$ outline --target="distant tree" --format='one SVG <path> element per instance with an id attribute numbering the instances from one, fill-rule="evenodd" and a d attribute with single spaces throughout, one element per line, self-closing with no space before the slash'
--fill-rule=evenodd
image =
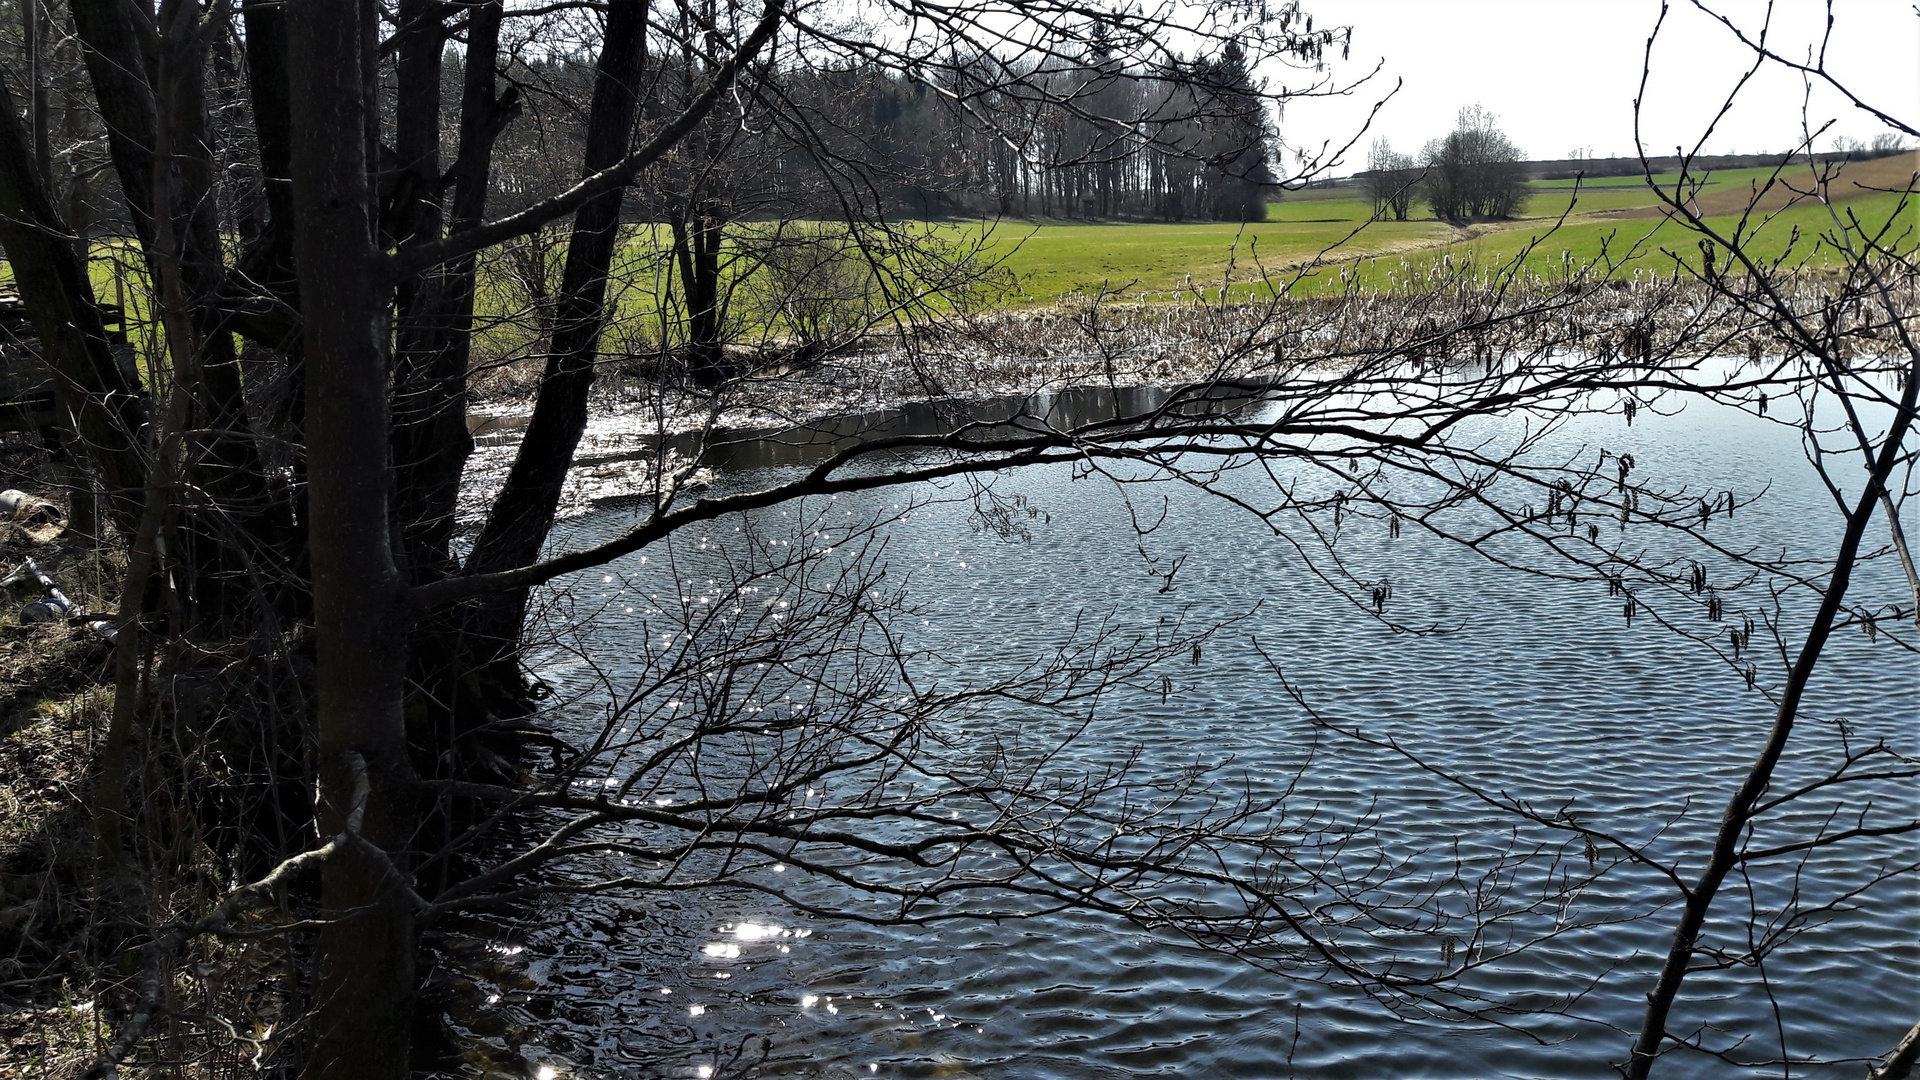
<path id="1" fill-rule="evenodd" d="M 1455 129 L 1445 137 L 1429 142 L 1422 152 L 1422 163 L 1428 168 L 1425 180 L 1426 196 L 1436 217 L 1447 220 L 1512 217 L 1521 207 L 1525 199 L 1524 177 L 1519 165 L 1521 152 L 1495 124 L 1495 116 L 1479 104 L 1461 109 Z"/>
<path id="2" fill-rule="evenodd" d="M 1903 152 L 1907 149 L 1904 137 L 1900 133 L 1888 131 L 1880 133 L 1873 138 L 1869 145 L 1869 152 L 1875 157 L 1886 156 Z"/>
<path id="3" fill-rule="evenodd" d="M 1375 213 L 1381 215 L 1390 214 L 1395 221 L 1407 220 L 1419 175 L 1417 163 L 1410 155 L 1394 151 L 1386 138 L 1376 138 L 1370 150 L 1368 162 L 1367 185 L 1372 198 Z"/>
<path id="4" fill-rule="evenodd" d="M 1207 216 L 1217 220 L 1265 220 L 1267 198 L 1273 178 L 1267 162 L 1267 118 L 1260 85 L 1253 76 L 1246 52 L 1237 40 L 1229 40 L 1217 59 L 1196 62 L 1193 77 L 1200 107 L 1194 119 L 1204 133 L 1198 153 L 1204 163 L 1202 203 Z"/>

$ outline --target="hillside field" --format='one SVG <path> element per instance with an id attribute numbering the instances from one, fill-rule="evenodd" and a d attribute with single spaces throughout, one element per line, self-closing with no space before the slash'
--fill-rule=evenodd
<path id="1" fill-rule="evenodd" d="M 1372 203 L 1353 185 L 1292 192 L 1270 206 L 1267 221 L 1244 223 L 1093 223 L 1017 220 L 904 223 L 977 251 L 979 263 L 993 270 L 995 302 L 1008 307 L 1044 306 L 1102 292 L 1121 299 L 1217 298 L 1223 285 L 1239 299 L 1346 287 L 1389 288 L 1427 276 L 1430 268 L 1470 261 L 1484 271 L 1508 267 L 1523 256 L 1529 269 L 1548 274 L 1607 258 L 1611 273 L 1672 272 L 1675 254 L 1691 265 L 1699 260 L 1693 239 L 1670 221 L 1645 181 L 1611 177 L 1580 184 L 1570 180 L 1534 181 L 1522 218 L 1460 226 L 1437 220 L 1418 204 L 1409 221 L 1372 221 Z M 1920 211 L 1899 194 L 1920 171 L 1920 151 L 1847 166 L 1829 189 L 1834 211 L 1889 226 L 1890 243 L 1911 250 L 1920 236 Z M 658 334 L 672 290 L 665 227 L 642 224 L 632 228 L 614 272 L 615 333 Z M 1833 225 L 1829 208 L 1781 188 L 1762 200 L 1764 213 L 1749 221 L 1750 251 L 1764 258 L 1826 259 L 1820 237 Z M 103 303 L 123 292 L 136 324 L 145 320 L 143 264 L 131 242 L 104 240 L 92 246 L 91 275 Z M 1753 191 L 1768 181 L 1770 169 L 1743 169 L 1712 175 L 1694 192 L 1694 204 L 1725 232 L 1732 232 Z M 514 281 L 508 261 L 497 259 L 483 271 L 480 301 L 482 323 L 523 313 L 529 294 Z M 480 334 L 505 349 L 526 330 L 501 324 Z M 743 316 L 758 306 L 751 280 L 734 297 Z M 11 291 L 11 269 L 0 259 L 0 291 Z M 557 279 L 558 245 L 547 251 L 550 278 Z M 1804 189 L 1805 168 L 1781 176 Z M 743 223 L 736 230 L 771 229 L 765 223 Z M 122 267 L 124 288 L 116 289 L 115 261 Z M 1655 177 L 1670 190 L 1676 176 Z"/>
<path id="2" fill-rule="evenodd" d="M 1436 220 L 1420 205 L 1407 222 L 1373 221 L 1371 201 L 1352 186 L 1294 192 L 1270 206 L 1268 221 L 1246 224 L 1159 224 L 997 223 L 989 243 L 1021 285 L 1014 303 L 1043 304 L 1105 288 L 1124 293 L 1180 293 L 1192 286 L 1216 290 L 1230 272 L 1236 295 L 1262 295 L 1275 288 L 1337 287 L 1340 266 L 1352 268 L 1365 286 L 1390 287 L 1443 259 L 1471 258 L 1483 267 L 1509 263 L 1525 251 L 1529 267 L 1542 272 L 1607 256 L 1620 263 L 1613 272 L 1672 271 L 1673 259 L 1664 249 L 1677 247 L 1690 264 L 1698 261 L 1693 239 L 1668 220 L 1653 191 L 1640 179 L 1612 177 L 1577 185 L 1571 180 L 1533 182 L 1524 217 L 1460 227 Z M 1835 209 L 1874 224 L 1891 224 L 1899 247 L 1914 248 L 1920 212 L 1897 194 L 1920 171 L 1920 152 L 1849 165 L 1829 190 Z M 1761 201 L 1768 218 L 1749 222 L 1753 252 L 1769 259 L 1785 254 L 1798 229 L 1793 257 L 1823 259 L 1817 238 L 1833 224 L 1827 207 L 1779 188 Z M 1711 175 L 1694 193 L 1695 204 L 1715 226 L 1730 234 L 1754 190 L 1767 182 L 1772 170 L 1746 169 Z M 1296 284 L 1295 273 L 1316 258 L 1327 265 Z M 1780 175 L 1798 188 L 1808 186 L 1803 169 Z M 1677 176 L 1654 178 L 1671 191 Z M 1268 288 L 1250 286 L 1265 270 Z"/>

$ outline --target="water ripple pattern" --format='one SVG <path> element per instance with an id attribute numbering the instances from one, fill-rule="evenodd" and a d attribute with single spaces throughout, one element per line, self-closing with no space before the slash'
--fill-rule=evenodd
<path id="1" fill-rule="evenodd" d="M 1004 540 L 951 488 L 841 497 L 834 510 L 852 522 L 926 496 L 939 500 L 889 527 L 884 557 L 892 580 L 910 579 L 910 642 L 984 678 L 1014 668 L 1063 638 L 1079 614 L 1111 610 L 1126 624 L 1248 618 L 1167 676 L 1164 693 L 1120 697 L 1072 752 L 1087 767 L 1136 747 L 1152 766 L 1217 765 L 1255 789 L 1282 784 L 1312 754 L 1300 794 L 1337 814 L 1378 816 L 1380 847 L 1400 853 L 1498 847 L 1513 824 L 1392 754 L 1318 732 L 1278 684 L 1269 657 L 1321 713 L 1412 748 L 1436 765 L 1547 806 L 1566 803 L 1694 869 L 1725 800 L 1765 735 L 1772 708 L 1732 664 L 1646 619 L 1629 626 L 1605 588 L 1514 573 L 1412 530 L 1393 538 L 1383 520 L 1354 518 L 1342 546 L 1361 574 L 1391 579 L 1395 617 L 1447 633 L 1397 634 L 1330 592 L 1260 523 L 1207 495 L 1173 484 L 1131 492 L 1166 504 L 1166 521 L 1143 541 L 1161 569 L 1184 558 L 1171 589 L 1148 569 L 1113 486 L 1049 466 L 998 478 L 996 495 L 1027 510 L 1026 540 Z M 801 917 L 750 895 L 569 898 L 549 905 L 526 941 L 531 982 L 548 1001 L 534 1024 L 555 1056 L 544 1071 L 582 1075 L 1058 1078 L 1359 1076 L 1400 1078 L 1605 1077 L 1624 1053 L 1676 914 L 1657 876 L 1629 867 L 1604 876 L 1579 902 L 1593 925 L 1485 971 L 1481 987 L 1524 1003 L 1592 987 L 1561 1016 L 1513 1016 L 1519 1029 L 1398 1020 L 1376 1004 L 1307 979 L 1279 976 L 1101 918 L 1066 914 L 1015 922 L 900 929 Z M 1753 1058 L 1778 1055 L 1766 987 L 1780 996 L 1791 1055 L 1852 1058 L 1889 1049 L 1920 1010 L 1920 905 L 1910 876 L 1812 921 L 1765 970 L 1701 971 L 1688 980 L 1672 1027 L 1748 1039 Z M 1698 407 L 1627 430 L 1613 417 L 1576 425 L 1559 438 L 1634 452 L 1641 475 L 1708 488 L 1773 486 L 1759 505 L 1723 527 L 1807 555 L 1830 550 L 1838 522 L 1788 436 L 1736 415 Z M 1882 736 L 1915 751 L 1914 660 L 1854 632 L 1836 639 L 1814 685 L 1781 782 L 1812 773 L 1835 748 L 1841 719 L 1854 739 Z M 705 562 L 741 527 L 777 535 L 789 507 L 680 540 L 668 578 L 661 553 L 567 583 L 574 609 L 602 611 L 590 630 L 594 667 L 630 681 L 645 597 L 699 593 Z M 1875 839 L 1815 856 L 1796 883 L 1806 897 L 1844 893 L 1881 865 L 1916 858 L 1912 836 Z M 1839 800 L 1810 801 L 1765 826 L 1770 835 L 1808 834 Z M 570 522 L 556 544 L 587 543 L 625 526 L 629 516 L 604 512 Z M 1737 1071 L 1702 1055 L 1677 1054 L 1661 1064 L 1664 1077 L 1709 1077 Z M 1745 934 L 1746 892 L 1729 887 L 1708 934 Z M 563 689 L 587 690 L 590 666 L 556 654 L 543 674 Z M 1897 567 L 1869 565 L 1855 588 L 1898 595 Z M 1897 813 L 1916 813 L 1911 783 L 1874 792 Z M 725 475 L 721 486 L 766 484 L 769 469 Z M 1859 1064 L 1795 1073 L 1855 1078 Z M 1761 684 L 1778 677 L 1779 658 L 1762 656 Z M 1780 901 L 1778 883 L 1756 887 L 1759 902 Z M 1788 641 L 1805 610 L 1787 608 Z"/>

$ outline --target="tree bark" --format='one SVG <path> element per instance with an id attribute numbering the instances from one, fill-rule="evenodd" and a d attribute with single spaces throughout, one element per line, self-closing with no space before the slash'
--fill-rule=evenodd
<path id="1" fill-rule="evenodd" d="M 717 218 L 696 211 L 670 221 L 676 260 L 680 273 L 687 318 L 686 364 L 689 375 L 704 386 L 716 383 L 722 372 L 720 280 L 720 251 L 725 224 Z"/>
<path id="2" fill-rule="evenodd" d="M 371 92 L 378 61 L 373 0 L 306 0 L 289 8 L 294 121 L 302 136 L 293 147 L 295 245 L 309 376 L 308 448 L 315 632 L 320 831 L 324 837 L 351 833 L 357 818 L 360 841 L 344 844 L 323 866 L 321 904 L 327 923 L 319 937 L 313 1015 L 314 1045 L 304 1075 L 315 1080 L 406 1078 L 414 984 L 415 929 L 409 891 L 400 875 L 413 818 L 402 706 L 408 618 L 404 583 L 394 561 L 389 529 L 387 300 L 378 272 L 377 217 L 368 170 L 370 135 L 378 121 Z M 356 808 L 358 776 L 365 776 L 364 801 Z"/>
<path id="3" fill-rule="evenodd" d="M 1868 1080 L 1905 1080 L 1920 1057 L 1920 1024 L 1916 1024 L 1879 1064 L 1869 1068 Z"/>
<path id="4" fill-rule="evenodd" d="M 444 578 L 459 570 L 452 543 L 460 481 L 474 444 L 466 424 L 477 258 L 469 253 L 426 273 L 432 291 L 416 291 L 403 315 L 412 325 L 400 333 L 394 392 L 395 512 L 405 545 L 407 576 L 416 584 Z M 462 750 L 464 737 L 493 716 L 514 714 L 523 703 L 474 699 L 473 690 L 518 690 L 517 680 L 503 687 L 479 687 L 469 680 L 460 647 L 461 612 L 440 611 L 418 621 L 410 643 L 410 677 L 419 687 L 413 699 L 433 723 L 414 726 L 418 766 L 440 776 L 493 775 Z M 457 154 L 451 171 L 450 227 L 456 231 L 479 225 L 486 206 L 494 144 L 503 126 L 518 112 L 516 91 L 498 97 L 496 72 L 503 4 L 495 0 L 469 8 Z M 437 128 L 439 85 L 415 74 L 407 81 L 429 97 Z M 430 815 L 422 828 L 451 828 L 460 811 Z M 425 141 L 418 137 L 400 140 L 402 160 L 412 160 L 423 151 L 408 149 Z M 416 55 L 425 67 L 424 50 L 414 49 L 400 59 L 403 66 Z"/>
<path id="5" fill-rule="evenodd" d="M 44 16 L 40 9 L 41 0 L 21 0 L 24 44 L 28 77 L 29 116 L 32 128 L 32 144 L 33 160 L 42 185 L 51 196 L 54 189 L 51 165 L 49 107 L 45 51 Z"/>
<path id="6" fill-rule="evenodd" d="M 465 423 L 477 260 L 468 254 L 403 283 L 396 363 L 394 455 L 397 478 L 396 511 L 405 540 L 408 570 L 416 582 L 445 577 L 459 568 L 450 548 L 459 483 L 473 444 Z M 443 215 L 455 232 L 479 225 L 485 210 L 494 144 L 505 123 L 518 113 L 516 90 L 496 97 L 496 70 L 502 4 L 494 0 L 469 9 L 457 155 L 453 167 L 450 215 L 442 212 L 439 148 L 440 52 L 446 38 L 440 24 L 415 11 L 432 12 L 431 5 L 409 3 L 402 15 L 403 36 L 398 56 L 401 103 L 397 112 L 396 145 L 416 203 L 395 215 L 403 251 L 440 238 Z"/>
<path id="7" fill-rule="evenodd" d="M 241 276 L 297 311 L 298 301 L 293 278 L 291 181 L 289 175 L 292 140 L 287 66 L 288 48 L 285 10 L 279 0 L 245 0 L 241 7 L 245 27 L 249 93 L 260 163 L 262 198 L 266 212 L 257 239 L 241 263 Z M 297 340 L 264 343 L 297 356 Z"/>
<path id="8" fill-rule="evenodd" d="M 613 189 L 584 204 L 575 216 L 554 317 L 551 350 L 532 416 L 506 482 L 467 563 L 468 573 L 487 573 L 524 565 L 536 558 L 550 530 L 564 481 L 584 429 L 598 343 L 603 324 L 606 282 L 615 244 L 623 189 Z M 586 138 L 584 172 L 590 176 L 615 164 L 623 158 L 640 105 L 639 80 L 644 64 L 648 0 L 611 0 L 596 75 Z M 522 589 L 489 598 L 475 620 L 477 659 L 488 664 L 504 659 L 517 646 L 528 594 Z"/>
<path id="9" fill-rule="evenodd" d="M 131 0 L 126 2 L 72 3 L 71 12 L 98 108 L 107 133 L 110 153 L 136 233 L 144 250 L 152 251 L 154 237 L 153 208 L 154 175 L 152 162 L 158 126 L 157 105 L 149 75 L 153 67 L 153 38 L 135 30 Z"/>
<path id="10" fill-rule="evenodd" d="M 138 518 L 145 472 L 138 446 L 146 423 L 144 404 L 117 364 L 83 263 L 76 257 L 68 230 L 39 181 L 13 99 L 0 80 L 0 248 L 4 248 L 46 360 L 55 373 L 56 407 L 97 469 L 108 492 L 110 515 L 124 536 L 130 536 Z"/>
<path id="11" fill-rule="evenodd" d="M 444 375 L 453 335 L 449 320 L 448 274 L 441 268 L 434 268 L 398 283 L 395 347 L 393 454 L 396 474 L 395 513 L 406 545 L 402 554 L 409 576 L 419 580 L 443 576 L 452 570 L 450 554 L 432 540 L 445 534 L 442 517 L 453 507 L 434 498 L 435 478 L 446 470 L 435 467 L 443 453 L 461 454 L 458 442 L 447 429 L 453 419 L 464 423 L 464 393 Z M 440 97 L 445 8 L 436 0 L 401 0 L 393 39 L 397 79 L 394 100 L 394 145 L 398 161 L 388 218 L 391 243 L 402 251 L 442 238 L 442 217 L 440 196 Z"/>
<path id="12" fill-rule="evenodd" d="M 168 346 L 193 408 L 188 428 L 201 433 L 193 449 L 194 475 L 183 477 L 191 489 L 206 494 L 205 502 L 191 508 L 182 533 L 187 559 L 199 570 L 190 598 L 198 621 L 216 626 L 250 609 L 249 542 L 266 551 L 291 554 L 290 511 L 270 486 L 244 406 L 237 352 L 220 296 L 226 277 L 214 185 L 213 151 L 204 93 L 208 42 L 225 27 L 204 22 L 198 5 L 187 0 L 164 0 L 151 29 L 134 21 L 132 1 L 73 4 L 76 31 L 81 39 L 117 175 L 155 282 L 173 280 L 178 292 L 167 301 L 185 321 L 169 323 Z"/>

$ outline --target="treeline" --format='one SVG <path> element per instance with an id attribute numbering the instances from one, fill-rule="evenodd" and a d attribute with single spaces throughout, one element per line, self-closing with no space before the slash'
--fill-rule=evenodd
<path id="1" fill-rule="evenodd" d="M 1783 161 L 1794 165 L 1819 164 L 1879 158 L 1905 152 L 1910 149 L 1900 137 L 1889 132 L 1863 145 L 1855 139 L 1848 148 L 1809 154 L 1804 152 L 1701 155 L 1689 159 L 1688 166 L 1697 171 L 1726 171 L 1741 169 L 1779 167 Z M 1576 156 L 1560 159 L 1522 162 L 1530 180 L 1562 180 L 1575 178 L 1642 177 L 1649 171 L 1656 174 L 1679 172 L 1682 160 L 1674 155 L 1651 157 L 1644 164 L 1638 157 L 1606 157 Z"/>
<path id="2" fill-rule="evenodd" d="M 717 118 L 677 153 L 688 187 L 665 192 L 669 201 L 705 200 L 727 219 L 824 213 L 854 190 L 881 214 L 927 218 L 982 215 L 1131 220 L 1261 220 L 1276 184 L 1267 149 L 1275 132 L 1245 49 L 1230 40 L 1213 56 L 1197 56 L 1147 73 L 1092 50 L 1072 64 L 1024 64 L 1010 80 L 1007 61 L 990 55 L 951 58 L 921 79 L 875 64 L 826 68 L 797 63 L 781 74 L 782 101 L 740 102 L 742 114 Z M 575 173 L 583 132 L 578 104 L 593 75 L 588 58 L 563 54 L 514 65 L 529 122 L 515 123 L 502 133 L 495 181 L 499 206 L 525 203 L 560 190 Z M 675 115 L 705 71 L 697 57 L 657 65 L 643 112 L 653 122 Z M 657 199 L 642 197 L 627 208 L 631 220 L 671 220 Z M 445 78 L 456 85 L 460 77 L 459 56 L 449 55 Z"/>

